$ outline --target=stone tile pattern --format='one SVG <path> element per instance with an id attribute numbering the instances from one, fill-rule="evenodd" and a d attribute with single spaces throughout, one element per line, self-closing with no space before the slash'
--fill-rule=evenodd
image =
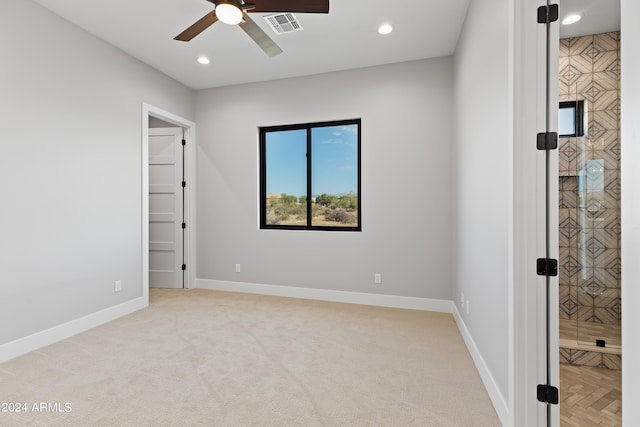
<path id="1" fill-rule="evenodd" d="M 593 322 L 619 325 L 621 320 L 620 279 L 620 121 L 620 32 L 611 32 L 589 36 L 561 39 L 560 44 L 560 70 L 559 92 L 561 101 L 584 100 L 586 136 L 574 138 L 559 138 L 560 207 L 560 273 L 560 318 L 578 320 L 578 338 L 581 322 Z M 612 362 L 603 360 L 608 355 L 570 350 L 570 356 L 562 356 L 565 360 L 591 366 L 609 366 Z"/>

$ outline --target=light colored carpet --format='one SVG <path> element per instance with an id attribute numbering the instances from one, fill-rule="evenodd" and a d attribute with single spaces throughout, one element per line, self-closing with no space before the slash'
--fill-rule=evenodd
<path id="1" fill-rule="evenodd" d="M 149 308 L 0 365 L 0 402 L 26 402 L 27 413 L 0 413 L 0 426 L 44 425 L 69 426 L 376 426 L 496 426 L 501 425 L 451 315 L 446 314 L 202 290 L 152 290 Z M 46 412 L 32 410 L 42 402 L 49 405 Z"/>

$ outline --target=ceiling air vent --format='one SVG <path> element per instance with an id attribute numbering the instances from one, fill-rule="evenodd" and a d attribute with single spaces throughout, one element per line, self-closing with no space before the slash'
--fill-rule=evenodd
<path id="1" fill-rule="evenodd" d="M 277 34 L 289 33 L 290 32 L 299 31 L 303 29 L 300 23 L 293 13 L 281 13 L 277 14 L 271 15 L 263 17 L 265 20 L 274 31 Z"/>

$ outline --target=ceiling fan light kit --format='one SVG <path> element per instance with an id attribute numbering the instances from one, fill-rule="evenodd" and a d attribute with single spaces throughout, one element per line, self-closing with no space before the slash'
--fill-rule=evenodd
<path id="1" fill-rule="evenodd" d="M 215 8 L 215 13 L 218 19 L 222 22 L 230 25 L 234 25 L 238 24 L 242 21 L 243 17 L 243 12 L 240 5 L 237 2 L 229 0 L 225 0 L 223 1 L 217 1 Z"/>
<path id="2" fill-rule="evenodd" d="M 248 14 L 252 12 L 261 13 L 329 13 L 329 0 L 308 0 L 304 2 L 297 0 L 254 0 L 250 3 L 246 3 L 241 0 L 206 0 L 215 5 L 215 9 L 197 21 L 184 31 L 174 38 L 174 40 L 188 42 L 196 36 L 219 20 L 230 25 L 238 25 L 270 58 L 283 52 L 275 43 Z"/>

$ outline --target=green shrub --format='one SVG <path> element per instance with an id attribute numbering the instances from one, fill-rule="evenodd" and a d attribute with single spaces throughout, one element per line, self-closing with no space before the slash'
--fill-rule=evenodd
<path id="1" fill-rule="evenodd" d="M 356 216 L 352 213 L 340 208 L 332 209 L 327 210 L 324 214 L 325 220 L 332 221 L 342 223 L 352 223 L 356 222 Z"/>

